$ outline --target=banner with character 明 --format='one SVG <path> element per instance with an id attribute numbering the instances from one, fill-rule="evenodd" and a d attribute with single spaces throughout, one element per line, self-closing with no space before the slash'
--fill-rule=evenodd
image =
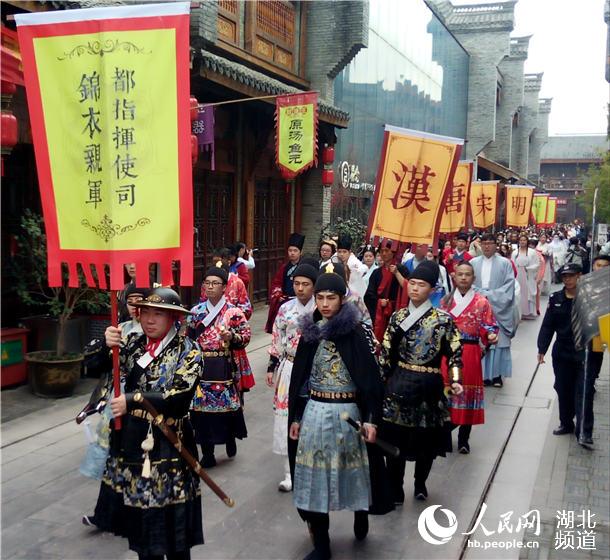
<path id="1" fill-rule="evenodd" d="M 176 3 L 94 8 L 16 15 L 47 237 L 50 287 L 61 284 L 63 262 L 68 266 L 70 285 L 78 285 L 78 264 L 88 285 L 95 285 L 95 276 L 104 285 L 104 266 L 110 266 L 110 289 L 123 289 L 123 264 L 135 262 L 138 285 L 148 285 L 149 263 L 159 263 L 162 284 L 173 284 L 172 261 L 179 261 L 182 285 L 193 284 L 192 184 L 189 89 L 189 3 Z"/>

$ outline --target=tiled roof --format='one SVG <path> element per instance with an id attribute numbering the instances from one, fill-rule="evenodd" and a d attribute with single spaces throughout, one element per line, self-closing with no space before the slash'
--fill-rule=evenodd
<path id="1" fill-rule="evenodd" d="M 203 66 L 211 71 L 227 77 L 235 81 L 243 84 L 258 91 L 262 94 L 273 95 L 296 93 L 302 93 L 303 91 L 241 64 L 211 53 L 207 51 L 201 50 Z M 321 100 L 319 102 L 319 110 L 321 114 L 331 117 L 336 120 L 347 123 L 350 117 L 349 113 Z"/>
<path id="2" fill-rule="evenodd" d="M 562 136 L 548 136 L 548 142 L 542 147 L 541 154 L 541 160 L 549 159 L 554 160 L 576 160 L 581 159 L 586 160 L 595 159 L 599 159 L 599 152 L 609 150 L 609 143 L 606 135 L 564 135 Z"/>
<path id="3" fill-rule="evenodd" d="M 446 2 L 442 0 L 431 0 L 436 10 L 445 21 L 446 25 L 453 31 L 459 32 L 482 31 L 512 31 L 514 27 L 514 7 L 517 0 L 512 0 L 505 2 L 491 2 L 487 3 L 453 6 L 450 12 Z"/>
<path id="4" fill-rule="evenodd" d="M 541 89 L 543 73 L 534 73 L 530 74 L 524 74 L 524 87 L 525 91 L 538 91 Z"/>
<path id="5" fill-rule="evenodd" d="M 527 36 L 521 37 L 510 37 L 510 56 L 513 58 L 522 58 L 527 59 L 529 42 L 531 38 L 531 35 Z"/>

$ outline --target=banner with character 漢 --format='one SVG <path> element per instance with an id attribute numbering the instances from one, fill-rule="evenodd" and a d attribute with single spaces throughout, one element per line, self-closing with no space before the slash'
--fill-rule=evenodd
<path id="1" fill-rule="evenodd" d="M 88 285 L 95 285 L 94 276 L 104 285 L 104 266 L 110 266 L 110 289 L 123 289 L 123 264 L 135 262 L 138 285 L 148 285 L 149 263 L 159 263 L 162 283 L 173 284 L 172 261 L 179 261 L 182 285 L 193 284 L 193 228 L 189 88 L 189 3 L 176 3 L 66 10 L 16 15 L 48 244 L 49 286 L 61 285 L 62 263 L 68 264 L 70 285 L 79 285 L 77 264 L 81 266 Z"/>
<path id="2" fill-rule="evenodd" d="M 376 245 L 383 239 L 392 241 L 394 248 L 403 243 L 410 243 L 436 245 L 443 212 L 447 202 L 463 144 L 463 140 L 386 125 L 382 150 L 377 176 L 373 207 L 369 218 L 368 235 Z"/>

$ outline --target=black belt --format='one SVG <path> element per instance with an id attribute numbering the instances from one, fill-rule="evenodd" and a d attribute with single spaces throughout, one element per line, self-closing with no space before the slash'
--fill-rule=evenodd
<path id="1" fill-rule="evenodd" d="M 462 339 L 461 342 L 463 344 L 469 344 L 478 345 L 480 341 L 476 340 Z"/>

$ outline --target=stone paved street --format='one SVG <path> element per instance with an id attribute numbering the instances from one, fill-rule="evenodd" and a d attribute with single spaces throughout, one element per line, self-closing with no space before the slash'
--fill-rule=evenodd
<path id="1" fill-rule="evenodd" d="M 555 437 L 550 434 L 558 422 L 551 364 L 544 364 L 533 379 L 536 352 L 535 341 L 541 318 L 521 324 L 513 346 L 513 376 L 502 389 L 486 388 L 486 425 L 473 428 L 470 455 L 453 454 L 435 462 L 428 485 L 430 495 L 426 504 L 410 500 L 412 465 L 407 466 L 405 506 L 387 516 L 371 519 L 371 531 L 365 543 L 355 543 L 352 532 L 352 515 L 345 512 L 331 514 L 331 536 L 334 559 L 461 558 L 518 558 L 520 550 L 466 548 L 465 533 L 472 527 L 484 501 L 486 509 L 482 524 L 496 533 L 486 538 L 479 527 L 471 537 L 482 542 L 521 541 L 525 533 L 496 534 L 501 514 L 513 510 L 513 521 L 534 507 L 541 510 L 543 534 L 526 539 L 540 542 L 540 549 L 521 550 L 521 558 L 571 558 L 608 557 L 608 369 L 605 361 L 596 399 L 595 452 L 583 451 L 570 436 Z M 84 527 L 79 518 L 94 509 L 99 483 L 81 476 L 77 470 L 85 449 L 85 433 L 72 420 L 87 398 L 82 395 L 55 401 L 39 401 L 38 410 L 32 410 L 36 403 L 23 387 L 2 392 L 2 559 L 136 559 L 125 540 Z M 192 550 L 193 559 L 301 559 L 311 548 L 307 532 L 292 504 L 291 495 L 276 491 L 283 474 L 282 460 L 271 453 L 272 393 L 263 382 L 269 337 L 261 332 L 267 309 L 263 308 L 255 313 L 249 354 L 258 382 L 245 399 L 249 438 L 238 444 L 237 458 L 228 461 L 223 450 L 217 449 L 219 465 L 208 473 L 237 501 L 234 509 L 227 508 L 207 488 L 203 490 L 205 545 Z M 589 509 L 596 514 L 597 548 L 595 552 L 554 550 L 554 538 L 556 509 Z M 437 546 L 424 542 L 418 531 L 418 515 L 428 506 L 437 504 L 454 511 L 458 522 L 457 534 L 446 544 Z M 445 518 L 437 512 L 436 520 L 442 525 Z"/>

